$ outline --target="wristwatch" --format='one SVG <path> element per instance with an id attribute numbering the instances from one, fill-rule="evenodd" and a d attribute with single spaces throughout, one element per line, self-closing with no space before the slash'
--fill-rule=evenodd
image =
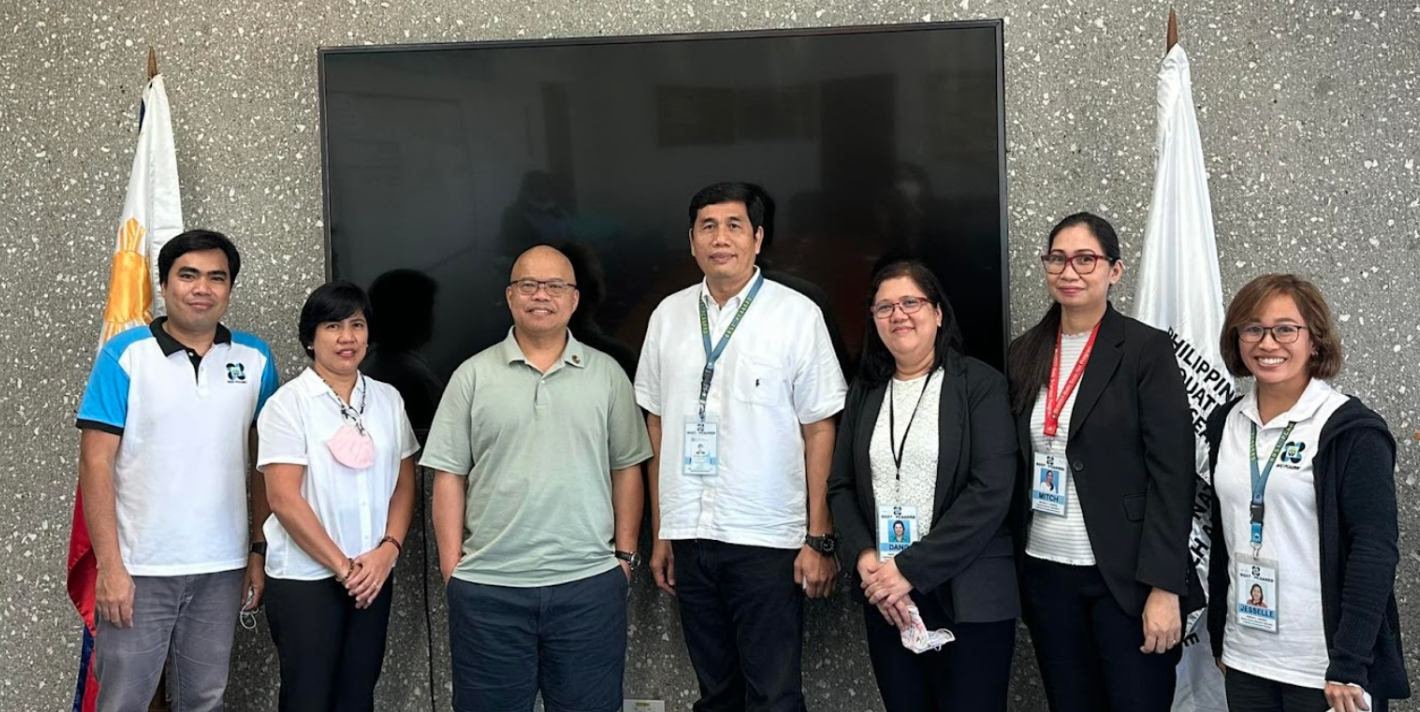
<path id="1" fill-rule="evenodd" d="M 250 546 L 250 554 L 265 557 L 267 552 L 267 542 L 263 541 L 256 542 L 252 542 Z"/>
<path id="2" fill-rule="evenodd" d="M 642 560 L 639 552 L 629 552 L 617 550 L 613 553 L 617 559 L 627 562 L 633 571 L 637 569 L 640 565 Z"/>
<path id="3" fill-rule="evenodd" d="M 829 533 L 822 536 L 805 535 L 804 544 L 823 555 L 832 556 L 836 552 L 839 541 L 838 537 L 834 533 Z"/>

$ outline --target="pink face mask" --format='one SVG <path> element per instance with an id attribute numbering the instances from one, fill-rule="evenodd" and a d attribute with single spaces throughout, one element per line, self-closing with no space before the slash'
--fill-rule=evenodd
<path id="1" fill-rule="evenodd" d="M 374 445 L 367 431 L 357 425 L 346 421 L 325 444 L 336 461 L 346 467 L 357 470 L 365 470 L 374 464 Z"/>
<path id="2" fill-rule="evenodd" d="M 332 456 L 340 465 L 356 470 L 363 470 L 373 466 L 375 457 L 373 441 L 363 425 L 362 418 L 365 404 L 366 384 L 363 377 L 357 387 L 361 394 L 359 410 L 352 408 L 341 400 L 331 389 L 330 395 L 339 406 L 344 423 L 331 438 L 326 441 L 326 445 Z"/>

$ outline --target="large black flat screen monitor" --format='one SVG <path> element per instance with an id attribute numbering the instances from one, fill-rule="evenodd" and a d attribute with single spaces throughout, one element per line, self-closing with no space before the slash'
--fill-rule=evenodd
<path id="1" fill-rule="evenodd" d="M 329 274 L 369 287 L 380 278 L 374 320 L 382 357 L 441 379 L 466 358 L 503 338 L 512 321 L 502 295 L 514 256 L 534 243 L 580 243 L 579 266 L 594 258 L 601 267 L 579 269 L 583 310 L 596 343 L 633 369 L 649 315 L 661 298 L 702 278 L 688 249 L 687 203 L 696 190 L 714 181 L 739 180 L 762 185 L 775 206 L 760 262 L 770 275 L 815 297 L 836 329 L 844 364 L 855 362 L 866 326 L 865 293 L 873 266 L 886 255 L 919 254 L 938 272 L 963 327 L 966 351 L 1000 367 L 1003 362 L 1007 319 L 1005 185 L 1001 23 L 979 22 L 797 31 L 330 49 L 320 52 Z"/>

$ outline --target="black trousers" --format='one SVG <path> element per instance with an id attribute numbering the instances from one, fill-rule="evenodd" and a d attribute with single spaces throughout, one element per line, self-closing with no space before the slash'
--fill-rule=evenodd
<path id="1" fill-rule="evenodd" d="M 694 712 L 803 712 L 805 708 L 801 681 L 803 596 L 801 587 L 794 582 L 793 564 L 800 551 L 728 544 L 710 540 L 678 540 L 673 542 L 677 600 L 688 651 L 699 685 L 701 698 L 693 706 Z"/>
<path id="2" fill-rule="evenodd" d="M 355 599 L 333 578 L 316 581 L 304 581 L 267 578 L 265 608 L 280 665 L 279 709 L 283 712 L 374 712 L 374 691 L 384 659 L 393 583 L 391 575 L 368 609 L 355 609 Z"/>
<path id="3" fill-rule="evenodd" d="M 1015 619 L 984 623 L 950 623 L 935 599 L 913 592 L 912 597 L 929 629 L 946 628 L 952 631 L 956 639 L 939 650 L 916 654 L 903 647 L 898 629 L 884 618 L 876 606 L 863 606 L 869 655 L 886 712 L 1005 712 L 1015 640 Z"/>
<path id="4" fill-rule="evenodd" d="M 1025 556 L 1021 584 L 1025 617 L 1030 630 L 1051 712 L 1170 712 L 1176 684 L 1176 665 L 1181 658 L 1182 645 L 1162 654 L 1142 653 L 1143 629 L 1141 617 L 1128 615 L 1114 599 L 1097 567 L 1065 565 Z"/>
<path id="5" fill-rule="evenodd" d="M 1230 668 L 1225 675 L 1225 688 L 1229 712 L 1328 712 L 1330 709 L 1323 690 L 1297 686 L 1268 679 Z M 1387 712 L 1386 700 L 1372 700 L 1371 712 Z"/>

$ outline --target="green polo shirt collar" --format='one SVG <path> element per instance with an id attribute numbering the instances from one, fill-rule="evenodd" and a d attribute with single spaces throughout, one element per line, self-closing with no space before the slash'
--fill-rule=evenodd
<path id="1" fill-rule="evenodd" d="M 554 372 L 563 365 L 569 365 L 581 369 L 586 367 L 586 358 L 585 347 L 573 335 L 569 328 L 567 332 L 567 342 L 558 364 L 547 373 Z M 517 341 L 515 335 L 516 327 L 512 327 L 505 338 L 499 346 L 501 350 L 501 359 L 508 364 L 522 363 L 534 368 L 525 355 Z"/>

